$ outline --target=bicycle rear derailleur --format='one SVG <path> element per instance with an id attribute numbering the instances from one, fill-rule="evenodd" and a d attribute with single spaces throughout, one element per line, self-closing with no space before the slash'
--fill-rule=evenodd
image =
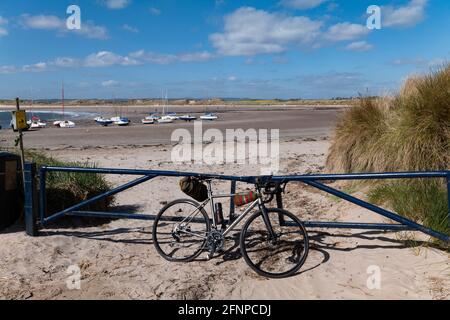
<path id="1" fill-rule="evenodd" d="M 208 234 L 207 239 L 206 246 L 208 250 L 208 256 L 207 254 L 208 260 L 212 258 L 215 252 L 220 251 L 223 249 L 224 241 L 224 237 L 222 232 L 218 230 L 211 230 Z"/>

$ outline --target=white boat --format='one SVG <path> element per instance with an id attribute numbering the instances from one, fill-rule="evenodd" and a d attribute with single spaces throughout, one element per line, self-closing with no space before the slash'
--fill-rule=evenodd
<path id="1" fill-rule="evenodd" d="M 171 118 L 173 120 L 178 120 L 179 118 L 175 112 L 169 112 L 171 113 L 167 113 L 166 116 Z"/>
<path id="2" fill-rule="evenodd" d="M 121 126 L 128 126 L 130 124 L 130 120 L 128 118 L 124 118 L 122 117 L 118 120 L 120 121 L 115 122 L 116 125 Z"/>
<path id="3" fill-rule="evenodd" d="M 199 119 L 212 121 L 218 119 L 218 116 L 212 113 L 206 113 L 200 117 L 201 118 Z"/>
<path id="4" fill-rule="evenodd" d="M 189 114 L 187 115 L 185 115 L 179 116 L 179 120 L 189 121 L 189 122 L 197 119 L 197 117 L 195 116 L 193 116 Z"/>
<path id="5" fill-rule="evenodd" d="M 29 125 L 31 129 L 36 129 L 45 128 L 47 124 L 43 122 L 39 121 L 28 121 L 28 125 Z"/>
<path id="6" fill-rule="evenodd" d="M 157 120 L 161 118 L 161 116 L 157 113 L 152 113 L 148 116 L 144 118 L 146 119 L 151 120 Z"/>
<path id="7" fill-rule="evenodd" d="M 73 128 L 75 127 L 75 123 L 72 121 L 65 120 L 64 99 L 64 81 L 62 84 L 62 108 L 63 118 L 64 120 L 58 120 L 53 122 L 53 125 L 62 128 Z"/>
<path id="8" fill-rule="evenodd" d="M 75 128 L 75 123 L 71 121 L 66 120 L 64 121 L 60 121 L 59 126 L 61 128 Z"/>
<path id="9" fill-rule="evenodd" d="M 159 124 L 160 123 L 171 123 L 175 120 L 170 116 L 162 116 L 161 118 L 157 120 Z"/>
<path id="10" fill-rule="evenodd" d="M 96 121 L 96 123 L 103 126 L 107 126 L 113 123 L 114 122 L 110 119 L 108 119 L 101 117 L 97 117 L 95 121 Z"/>
<path id="11" fill-rule="evenodd" d="M 48 125 L 46 123 L 41 121 L 39 117 L 32 116 L 32 120 L 30 120 L 26 123 L 31 127 L 29 128 L 36 129 L 44 128 Z"/>
<path id="12" fill-rule="evenodd" d="M 162 97 L 163 108 L 163 112 L 161 116 L 157 121 L 162 124 L 167 123 L 171 123 L 175 120 L 177 119 L 176 114 L 177 113 L 166 113 L 166 108 L 168 108 L 167 103 L 168 105 L 167 92 L 166 90 L 165 96 Z"/>
<path id="13" fill-rule="evenodd" d="M 154 124 L 154 121 L 156 120 L 152 119 L 147 119 L 147 116 L 146 118 L 141 120 L 142 124 Z"/>

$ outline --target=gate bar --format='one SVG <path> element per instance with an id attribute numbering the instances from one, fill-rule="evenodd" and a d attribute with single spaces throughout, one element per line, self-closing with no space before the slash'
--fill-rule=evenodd
<path id="1" fill-rule="evenodd" d="M 360 229 L 364 229 L 383 230 L 387 231 L 388 230 L 400 231 L 405 230 L 412 230 L 412 228 L 402 224 L 394 224 L 372 223 L 364 223 L 342 222 L 336 222 L 314 221 L 303 221 L 303 223 L 306 227 L 315 228 L 329 228 Z"/>
<path id="2" fill-rule="evenodd" d="M 85 206 L 107 197 L 108 197 L 126 190 L 135 186 L 142 183 L 154 178 L 156 175 L 148 175 L 143 177 L 139 178 L 120 186 L 98 195 L 94 197 L 83 201 L 71 207 L 65 209 L 47 218 L 44 218 L 41 222 L 42 226 L 46 223 L 50 222 L 63 216 L 70 212 L 74 211 Z M 40 215 L 44 214 L 42 211 Z"/>
<path id="3" fill-rule="evenodd" d="M 236 176 L 213 174 L 206 174 L 191 172 L 166 171 L 164 170 L 152 170 L 130 169 L 99 168 L 92 168 L 70 167 L 55 167 L 50 166 L 46 167 L 42 167 L 41 169 L 49 172 L 61 172 L 84 173 L 110 174 L 133 175 L 151 175 L 155 176 L 178 177 L 196 177 L 206 179 L 215 179 L 222 180 L 239 181 L 251 183 L 255 183 L 256 177 L 252 176 Z"/>
<path id="4" fill-rule="evenodd" d="M 433 230 L 392 212 L 379 207 L 357 198 L 338 190 L 318 182 L 312 181 L 305 181 L 305 183 L 318 189 L 343 199 L 374 212 L 407 226 L 439 239 L 449 242 L 450 241 L 450 237 L 442 233 Z"/>
<path id="5" fill-rule="evenodd" d="M 283 183 L 293 181 L 302 182 L 323 191 L 348 201 L 398 222 L 401 224 L 363 223 L 339 222 L 305 221 L 305 225 L 317 227 L 367 229 L 400 230 L 412 229 L 421 231 L 429 235 L 448 242 L 450 237 L 446 235 L 416 223 L 397 214 L 381 208 L 323 184 L 317 181 L 348 180 L 400 179 L 429 178 L 446 178 L 449 198 L 448 204 L 449 208 L 448 219 L 450 227 L 450 171 L 408 172 L 374 173 L 327 174 L 290 175 L 284 176 L 236 176 L 213 174 L 156 170 L 119 169 L 101 168 L 59 167 L 50 166 L 40 168 L 40 204 L 41 224 L 54 220 L 64 215 L 93 215 L 107 217 L 112 217 L 110 213 L 98 213 L 76 210 L 101 199 L 115 194 L 158 176 L 175 177 L 188 176 L 206 179 L 228 180 L 234 182 L 243 182 L 253 184 L 260 182 L 270 181 Z M 47 171 L 54 172 L 93 173 L 106 174 L 139 175 L 145 176 L 133 181 L 59 212 L 47 218 L 43 217 L 46 210 L 45 179 Z M 123 217 L 143 219 L 142 215 L 136 216 L 132 214 L 124 214 L 116 217 Z"/>
<path id="6" fill-rule="evenodd" d="M 306 227 L 317 228 L 335 228 L 358 229 L 392 230 L 413 230 L 409 227 L 401 224 L 389 224 L 367 223 L 339 222 L 304 221 L 303 223 Z M 141 220 L 155 220 L 157 215 L 147 214 L 136 214 L 116 212 L 80 211 L 74 211 L 66 213 L 66 215 L 71 216 L 102 218 L 120 219 Z M 184 217 L 177 217 L 167 218 L 162 217 L 161 220 L 166 221 L 182 221 Z M 198 223 L 204 223 L 205 220 L 200 218 L 193 218 L 191 221 Z M 225 222 L 230 221 L 226 219 Z M 288 221 L 286 224 L 289 225 Z"/>
<path id="7" fill-rule="evenodd" d="M 117 212 L 108 212 L 86 211 L 72 211 L 65 214 L 71 216 L 87 217 L 100 218 L 121 219 L 140 220 L 155 220 L 157 215 L 147 214 L 136 214 Z M 163 221 L 167 221 L 176 222 L 183 221 L 186 217 L 161 217 L 160 220 Z M 204 223 L 206 219 L 198 218 L 191 218 L 190 222 L 191 221 L 197 223 Z M 209 222 L 212 222 L 211 218 Z M 225 220 L 226 222 L 229 220 Z"/>

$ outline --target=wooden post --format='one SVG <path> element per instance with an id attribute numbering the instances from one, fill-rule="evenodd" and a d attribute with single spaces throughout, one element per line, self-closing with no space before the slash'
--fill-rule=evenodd
<path id="1" fill-rule="evenodd" d="M 19 137 L 19 146 L 20 148 L 21 162 L 22 178 L 24 190 L 25 192 L 25 158 L 24 151 L 23 138 L 23 134 L 22 130 L 19 125 L 18 127 Z M 20 112 L 20 108 L 19 99 L 17 96 L 16 101 L 16 110 Z"/>

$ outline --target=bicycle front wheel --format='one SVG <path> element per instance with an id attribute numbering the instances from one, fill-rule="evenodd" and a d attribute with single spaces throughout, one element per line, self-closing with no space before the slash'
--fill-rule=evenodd
<path id="1" fill-rule="evenodd" d="M 197 257 L 205 246 L 208 233 L 210 230 L 210 221 L 207 214 L 203 208 L 199 209 L 200 205 L 195 201 L 188 199 L 180 199 L 169 203 L 161 209 L 154 222 L 153 229 L 153 241 L 156 249 L 161 256 L 167 260 L 172 261 L 186 262 L 191 261 Z"/>
<path id="2" fill-rule="evenodd" d="M 270 235 L 261 211 L 254 213 L 245 224 L 241 232 L 240 241 L 241 252 L 245 260 L 250 267 L 259 274 L 266 277 L 275 278 L 281 278 L 290 276 L 296 273 L 301 267 L 305 261 L 309 250 L 309 243 L 306 229 L 297 217 L 291 213 L 285 210 L 273 208 L 267 208 L 267 214 L 269 219 L 274 233 L 274 238 Z"/>

